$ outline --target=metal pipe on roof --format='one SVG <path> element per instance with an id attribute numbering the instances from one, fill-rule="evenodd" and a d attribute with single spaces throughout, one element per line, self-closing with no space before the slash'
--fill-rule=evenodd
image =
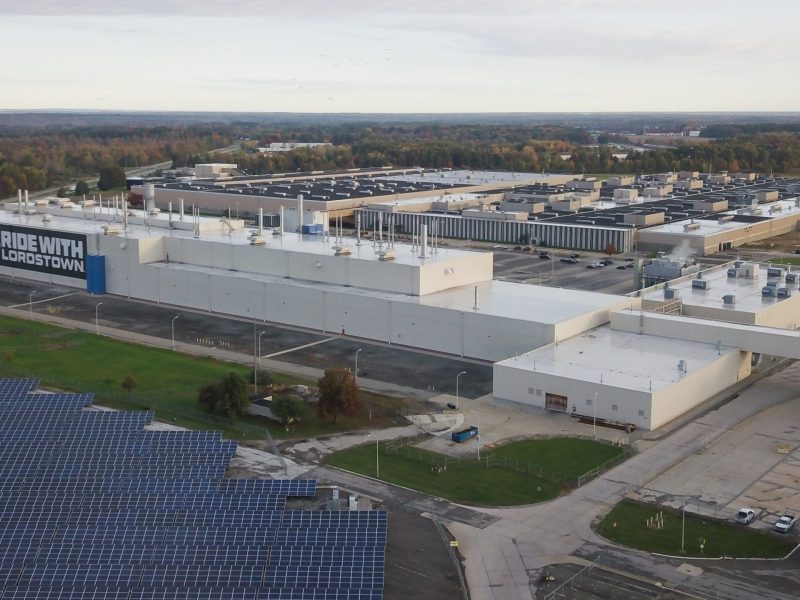
<path id="1" fill-rule="evenodd" d="M 297 231 L 302 233 L 303 217 L 303 194 L 299 194 L 297 197 L 298 203 L 298 222 Z"/>
<path id="2" fill-rule="evenodd" d="M 24 197 L 25 207 L 26 211 L 28 209 L 29 199 L 28 190 L 26 189 L 24 193 Z"/>
<path id="3" fill-rule="evenodd" d="M 17 212 L 20 213 L 22 212 L 22 189 L 18 189 L 18 208 Z"/>
<path id="4" fill-rule="evenodd" d="M 263 235 L 263 207 L 259 207 L 259 235 Z"/>
<path id="5" fill-rule="evenodd" d="M 383 215 L 382 211 L 378 211 L 378 239 L 379 247 L 381 247 L 383 243 L 383 220 L 382 215 Z"/>
<path id="6" fill-rule="evenodd" d="M 356 245 L 359 246 L 361 245 L 361 210 L 357 210 L 356 213 Z"/>
<path id="7" fill-rule="evenodd" d="M 284 230 L 285 206 L 281 205 L 279 211 L 279 232 L 282 236 Z"/>
<path id="8" fill-rule="evenodd" d="M 178 198 L 179 202 L 179 219 L 182 223 L 184 215 L 184 200 L 182 197 Z"/>
<path id="9" fill-rule="evenodd" d="M 420 258 L 426 258 L 426 251 L 428 240 L 428 228 L 427 224 L 423 224 L 421 228 Z"/>

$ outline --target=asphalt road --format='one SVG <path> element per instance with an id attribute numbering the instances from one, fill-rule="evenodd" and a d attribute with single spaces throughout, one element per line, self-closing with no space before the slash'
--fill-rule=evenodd
<path id="1" fill-rule="evenodd" d="M 334 335 L 317 333 L 226 317 L 220 315 L 184 310 L 171 306 L 152 304 L 109 295 L 95 296 L 74 289 L 0 277 L 0 305 L 26 307 L 38 313 L 49 314 L 93 324 L 97 313 L 98 325 L 168 339 L 172 337 L 172 318 L 178 316 L 174 323 L 174 338 L 177 343 L 192 343 L 256 356 L 256 340 L 261 332 L 261 356 L 286 364 L 289 371 L 292 364 L 320 368 L 339 366 L 354 368 L 355 353 L 360 348 L 358 363 L 359 376 L 425 391 L 455 394 L 456 376 L 461 371 L 468 371 L 459 380 L 459 392 L 462 397 L 476 398 L 492 392 L 492 369 L 490 364 L 459 359 Z"/>

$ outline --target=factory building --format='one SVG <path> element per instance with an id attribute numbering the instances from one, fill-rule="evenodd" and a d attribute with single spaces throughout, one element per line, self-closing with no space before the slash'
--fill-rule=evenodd
<path id="1" fill-rule="evenodd" d="M 800 358 L 798 274 L 739 262 L 694 274 L 626 296 L 494 281 L 492 254 L 440 247 L 446 215 L 429 222 L 414 214 L 361 211 L 356 237 L 346 239 L 338 229 L 307 225 L 298 233 L 260 225 L 249 230 L 240 220 L 201 217 L 196 211 L 159 211 L 148 204 L 144 210 L 130 210 L 118 202 L 101 205 L 22 201 L 8 204 L 0 213 L 0 274 L 198 310 L 475 359 L 494 363 L 494 397 L 557 412 L 600 419 L 625 427 L 655 429 L 743 380 L 765 355 Z M 482 219 L 459 219 L 499 227 L 540 225 L 580 232 L 581 226 Z M 414 233 L 411 244 L 396 241 L 405 217 L 416 217 L 407 231 Z M 366 217 L 378 219 L 375 235 L 363 240 Z"/>

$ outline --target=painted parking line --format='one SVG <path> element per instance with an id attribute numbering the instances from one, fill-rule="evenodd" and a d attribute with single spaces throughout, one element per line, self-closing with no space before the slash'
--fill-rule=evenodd
<path id="1" fill-rule="evenodd" d="M 6 308 L 14 308 L 27 307 L 31 305 L 48 302 L 72 296 L 77 295 L 77 292 L 74 292 L 58 296 L 30 302 L 26 302 L 19 304 L 11 305 Z"/>
<path id="2" fill-rule="evenodd" d="M 338 337 L 331 337 L 329 338 L 320 340 L 292 348 L 285 350 L 262 356 L 261 358 L 266 358 L 268 359 L 277 356 L 293 352 L 302 349 L 324 343 L 334 340 L 339 339 Z"/>

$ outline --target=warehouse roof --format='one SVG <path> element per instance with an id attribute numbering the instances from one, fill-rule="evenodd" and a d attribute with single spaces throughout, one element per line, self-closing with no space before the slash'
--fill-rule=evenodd
<path id="1" fill-rule="evenodd" d="M 608 326 L 603 326 L 556 344 L 551 344 L 520 356 L 501 361 L 498 365 L 582 381 L 602 383 L 609 386 L 641 391 L 653 391 L 664 388 L 699 370 L 720 358 L 720 354 L 739 351 L 738 349 L 725 346 L 719 348 L 714 345 L 613 330 Z M 685 361 L 686 373 L 678 368 L 679 361 Z"/>

